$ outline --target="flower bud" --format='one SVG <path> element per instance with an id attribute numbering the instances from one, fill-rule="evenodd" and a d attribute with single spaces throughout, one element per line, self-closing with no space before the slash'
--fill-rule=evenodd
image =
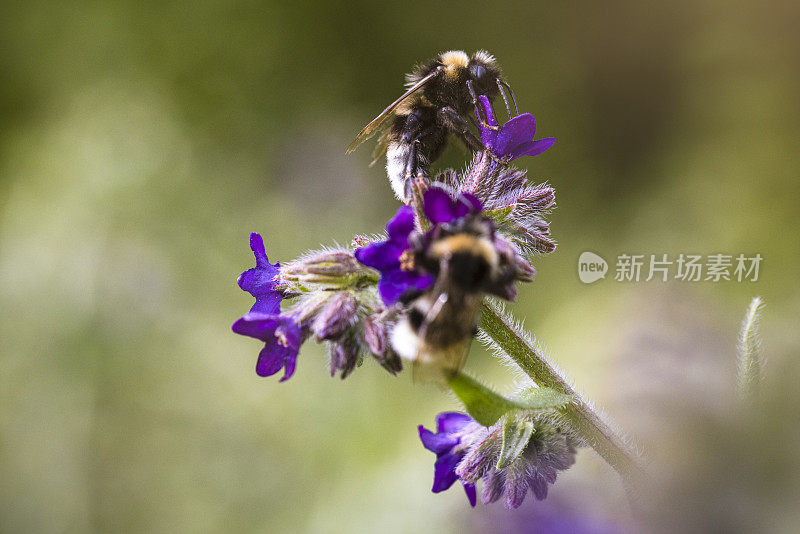
<path id="1" fill-rule="evenodd" d="M 356 260 L 350 251 L 342 250 L 326 250 L 310 254 L 281 267 L 281 279 L 290 285 L 294 282 L 302 284 L 320 284 L 344 288 L 354 286 L 366 279 L 374 277 L 374 273 Z"/>
<path id="2" fill-rule="evenodd" d="M 340 378 L 344 380 L 356 367 L 360 365 L 362 360 L 359 354 L 359 348 L 354 339 L 348 337 L 338 341 L 329 345 L 329 352 L 331 376 L 335 375 L 337 371 L 341 371 Z"/>
<path id="3" fill-rule="evenodd" d="M 382 356 L 386 349 L 387 328 L 384 322 L 374 315 L 365 318 L 363 325 L 363 336 L 366 344 L 374 356 Z"/>
<path id="4" fill-rule="evenodd" d="M 387 345 L 388 327 L 386 320 L 381 315 L 372 315 L 366 317 L 363 322 L 363 327 L 362 334 L 364 343 L 369 350 L 375 360 L 379 362 L 386 370 L 393 374 L 402 370 L 402 363 L 400 357 Z"/>
<path id="5" fill-rule="evenodd" d="M 337 339 L 348 329 L 356 315 L 358 304 L 356 299 L 350 292 L 344 291 L 336 293 L 325 302 L 317 314 L 312 323 L 312 329 L 319 341 Z"/>

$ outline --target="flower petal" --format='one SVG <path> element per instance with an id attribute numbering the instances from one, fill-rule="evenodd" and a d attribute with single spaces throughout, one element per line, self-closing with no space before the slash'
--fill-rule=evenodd
<path id="1" fill-rule="evenodd" d="M 250 236 L 250 247 L 254 254 L 256 261 L 256 266 L 263 269 L 273 267 L 269 262 L 265 249 L 262 236 L 254 231 Z"/>
<path id="2" fill-rule="evenodd" d="M 398 242 L 400 244 L 407 244 L 408 235 L 414 230 L 414 220 L 415 218 L 413 209 L 409 206 L 403 206 L 398 209 L 396 214 L 387 224 L 386 228 L 390 240 Z"/>
<path id="3" fill-rule="evenodd" d="M 494 153 L 500 156 L 510 155 L 515 147 L 521 144 L 532 140 L 535 132 L 535 121 L 533 116 L 529 113 L 524 113 L 513 118 L 501 127 L 494 146 Z"/>
<path id="4" fill-rule="evenodd" d="M 384 303 L 388 306 L 392 305 L 397 302 L 402 295 L 409 289 L 415 289 L 423 291 L 432 285 L 435 279 L 431 274 L 422 274 L 411 271 L 398 270 L 384 271 L 378 284 L 378 289 Z"/>
<path id="5" fill-rule="evenodd" d="M 275 332 L 275 336 L 282 340 L 282 343 L 286 346 L 298 351 L 302 342 L 302 335 L 300 327 L 296 322 L 294 316 L 279 316 L 278 321 L 278 326 Z"/>
<path id="6" fill-rule="evenodd" d="M 280 311 L 280 302 L 283 297 L 282 292 L 273 290 L 276 284 L 275 277 L 280 273 L 279 263 L 270 264 L 265 251 L 262 237 L 257 233 L 252 233 L 250 237 L 250 246 L 256 260 L 256 267 L 243 272 L 237 280 L 239 287 L 256 298 L 256 302 L 251 310 L 266 313 L 276 313 Z"/>
<path id="7" fill-rule="evenodd" d="M 402 246 L 392 241 L 384 241 L 375 243 L 355 250 L 355 258 L 362 264 L 380 271 L 399 268 L 399 262 L 398 258 L 407 247 Z"/>
<path id="8" fill-rule="evenodd" d="M 437 187 L 433 187 L 425 192 L 423 197 L 424 213 L 433 224 L 449 222 L 458 217 L 455 212 L 456 205 L 448 193 L 442 189 Z"/>
<path id="9" fill-rule="evenodd" d="M 302 340 L 302 333 L 300 327 L 295 321 L 294 317 L 281 316 L 256 312 L 249 312 L 233 324 L 232 329 L 236 333 L 256 338 L 266 342 L 260 353 L 256 365 L 256 373 L 260 376 L 270 376 L 278 372 L 281 368 L 285 368 L 285 373 L 281 381 L 287 380 L 293 374 L 297 357 Z"/>
<path id="10" fill-rule="evenodd" d="M 480 128 L 481 140 L 486 147 L 492 148 L 495 144 L 498 133 L 498 123 L 494 115 L 491 103 L 486 95 L 480 95 L 478 99 L 483 112 L 482 116 L 476 106 L 476 114 L 480 120 L 482 117 L 486 123 L 486 127 L 483 123 L 479 123 Z"/>
<path id="11" fill-rule="evenodd" d="M 425 214 L 432 223 L 436 224 L 450 222 L 456 219 L 463 217 L 472 212 L 482 210 L 482 204 L 476 196 L 470 193 L 463 193 L 459 194 L 458 198 L 454 199 L 443 189 L 438 187 L 433 187 L 425 192 L 423 199 L 423 207 Z"/>
<path id="12" fill-rule="evenodd" d="M 414 229 L 414 210 L 408 206 L 402 206 L 391 220 L 387 223 L 386 227 L 389 238 L 385 241 L 377 242 L 355 250 L 355 256 L 358 261 L 366 266 L 374 268 L 382 272 L 386 270 L 399 268 L 399 257 L 408 247 L 408 236 Z"/>
<path id="13" fill-rule="evenodd" d="M 444 433 L 435 434 L 421 425 L 418 425 L 419 436 L 424 447 L 428 450 L 437 454 L 437 456 L 445 453 L 453 448 L 459 441 L 459 440 Z"/>
<path id="14" fill-rule="evenodd" d="M 455 433 L 474 420 L 466 414 L 458 412 L 444 412 L 437 415 L 436 421 L 437 425 L 437 431 L 440 433 Z"/>
<path id="15" fill-rule="evenodd" d="M 284 376 L 278 382 L 283 382 L 291 378 L 295 371 L 298 352 L 299 351 L 295 350 L 290 352 L 291 349 L 287 347 L 286 352 L 284 356 Z"/>
<path id="16" fill-rule="evenodd" d="M 279 350 L 276 349 L 271 342 L 262 349 L 257 360 L 256 369 L 257 376 L 265 377 L 273 375 L 282 369 L 284 365 L 285 355 Z"/>
<path id="17" fill-rule="evenodd" d="M 493 108 L 491 103 L 489 99 L 486 95 L 479 95 L 478 99 L 484 113 L 484 118 L 489 126 L 497 126 L 499 125 L 494 115 Z"/>
<path id="18" fill-rule="evenodd" d="M 483 210 L 483 205 L 481 201 L 474 195 L 471 193 L 465 192 L 461 194 L 462 204 L 466 204 L 471 212 L 479 212 Z"/>
<path id="19" fill-rule="evenodd" d="M 514 148 L 511 154 L 513 160 L 522 156 L 535 156 L 540 154 L 552 147 L 555 142 L 555 138 L 550 137 L 524 143 L 523 143 Z"/>
<path id="20" fill-rule="evenodd" d="M 265 341 L 271 340 L 274 336 L 275 329 L 279 326 L 279 316 L 274 314 L 268 314 L 256 312 L 249 312 L 239 319 L 232 325 L 232 329 L 235 333 L 251 337 Z"/>
<path id="21" fill-rule="evenodd" d="M 449 489 L 458 478 L 455 472 L 455 468 L 460 460 L 460 456 L 455 454 L 445 454 L 437 459 L 434 468 L 434 480 L 432 492 L 437 493 Z"/>
<path id="22" fill-rule="evenodd" d="M 463 487 L 471 506 L 474 508 L 476 505 L 477 498 L 475 485 L 471 483 L 463 483 Z"/>

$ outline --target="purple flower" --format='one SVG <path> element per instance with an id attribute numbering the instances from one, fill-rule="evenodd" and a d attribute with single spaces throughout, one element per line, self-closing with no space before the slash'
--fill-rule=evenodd
<path id="1" fill-rule="evenodd" d="M 381 274 L 378 289 L 382 299 L 387 306 L 391 305 L 397 302 L 401 295 L 411 288 L 422 291 L 430 287 L 434 280 L 434 276 L 419 271 L 404 261 L 404 254 L 411 250 L 409 242 L 409 235 L 414 231 L 414 213 L 412 208 L 408 206 L 402 206 L 386 226 L 388 237 L 385 241 L 377 242 L 355 250 L 355 256 L 358 261 L 367 266 L 378 270 Z"/>
<path id="2" fill-rule="evenodd" d="M 256 371 L 258 375 L 264 377 L 273 375 L 284 369 L 284 375 L 280 381 L 288 380 L 295 371 L 297 356 L 304 337 L 300 327 L 292 316 L 280 315 L 280 304 L 284 294 L 280 290 L 275 290 L 276 278 L 280 271 L 279 263 L 270 264 L 265 249 L 262 237 L 257 232 L 250 235 L 250 246 L 256 258 L 256 267 L 242 273 L 237 281 L 241 289 L 248 292 L 255 297 L 256 301 L 251 310 L 232 325 L 232 330 L 238 334 L 256 338 L 264 342 L 265 346 L 261 351 L 257 360 Z"/>
<path id="3" fill-rule="evenodd" d="M 434 479 L 432 492 L 437 493 L 449 489 L 458 478 L 455 471 L 466 451 L 466 447 L 462 442 L 466 430 L 475 423 L 469 416 L 456 412 L 446 412 L 438 415 L 436 419 L 437 425 L 437 433 L 435 434 L 420 424 L 418 428 L 419 435 L 423 445 L 426 449 L 435 453 L 437 457 L 434 467 Z M 475 506 L 477 497 L 475 485 L 471 483 L 462 483 L 471 506 Z"/>
<path id="4" fill-rule="evenodd" d="M 262 237 L 257 233 L 250 233 L 250 246 L 255 256 L 256 262 L 256 267 L 243 272 L 239 277 L 237 281 L 240 288 L 249 293 L 257 299 L 250 312 L 260 312 L 268 314 L 280 312 L 280 302 L 283 297 L 283 293 L 274 289 L 276 283 L 275 278 L 279 272 L 279 263 L 270 264 L 265 249 Z"/>
<path id="5" fill-rule="evenodd" d="M 471 213 L 480 212 L 483 208 L 481 202 L 473 195 L 469 193 L 464 193 L 454 200 L 443 188 L 434 187 L 424 192 L 423 203 L 423 210 L 428 219 L 434 224 L 447 223 L 466 216 Z"/>
<path id="6" fill-rule="evenodd" d="M 550 148 L 555 142 L 555 138 L 546 138 L 538 140 L 533 139 L 535 132 L 535 119 L 529 112 L 517 116 L 502 125 L 497 122 L 490 102 L 486 96 L 480 95 L 479 101 L 483 110 L 486 123 L 480 125 L 482 142 L 497 156 L 511 161 L 522 156 L 536 156 Z"/>
<path id="7" fill-rule="evenodd" d="M 503 432 L 506 416 L 490 427 L 484 427 L 467 415 L 455 412 L 446 412 L 437 416 L 437 433 L 435 434 L 420 426 L 419 431 L 423 446 L 437 455 L 435 467 L 433 492 L 445 491 L 457 480 L 461 481 L 473 507 L 475 500 L 475 483 L 483 479 L 482 503 L 487 504 L 497 501 L 504 496 L 506 508 L 519 508 L 529 490 L 538 501 L 546 498 L 549 486 L 556 481 L 557 473 L 567 469 L 574 463 L 578 441 L 574 436 L 563 431 L 543 414 L 529 413 L 522 416 L 533 424 L 533 431 L 528 442 L 518 456 L 503 467 L 498 467 L 503 445 Z"/>
<path id="8" fill-rule="evenodd" d="M 256 311 L 251 311 L 238 320 L 233 324 L 232 329 L 235 333 L 255 338 L 265 342 L 265 346 L 261 351 L 257 360 L 256 371 L 258 375 L 263 377 L 270 376 L 284 369 L 284 376 L 279 380 L 282 382 L 287 380 L 294 374 L 297 356 L 304 337 L 301 328 L 295 321 L 294 317 Z"/>

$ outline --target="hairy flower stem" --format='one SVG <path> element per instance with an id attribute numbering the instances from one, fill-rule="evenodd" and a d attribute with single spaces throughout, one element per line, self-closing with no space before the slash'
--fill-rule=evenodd
<path id="1" fill-rule="evenodd" d="M 739 338 L 739 345 L 738 386 L 741 399 L 753 399 L 757 394 L 762 371 L 761 346 L 758 324 L 763 303 L 760 297 L 755 297 L 751 302 L 742 325 Z"/>
<path id="2" fill-rule="evenodd" d="M 558 410 L 572 429 L 590 446 L 620 475 L 628 489 L 644 474 L 635 454 L 592 407 L 582 399 L 568 383 L 537 350 L 528 339 L 503 313 L 497 306 L 487 301 L 483 301 L 480 326 L 536 384 L 542 387 L 548 387 L 569 395 L 573 398 L 573 402 Z"/>

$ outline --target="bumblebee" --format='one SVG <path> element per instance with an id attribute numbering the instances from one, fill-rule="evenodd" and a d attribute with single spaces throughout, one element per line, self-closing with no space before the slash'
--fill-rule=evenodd
<path id="1" fill-rule="evenodd" d="M 440 225 L 428 239 L 412 233 L 412 244 L 415 250 L 413 260 L 436 277 L 433 285 L 427 291 L 403 294 L 401 301 L 407 308 L 407 312 L 397 323 L 391 333 L 391 345 L 400 356 L 413 361 L 414 377 L 435 375 L 434 380 L 441 381 L 441 372 L 452 372 L 462 369 L 472 338 L 477 332 L 477 323 L 482 299 L 488 294 L 507 299 L 513 298 L 508 287 L 518 274 L 510 251 L 499 250 L 494 243 L 494 226 L 492 221 L 478 212 L 453 222 Z"/>
<path id="2" fill-rule="evenodd" d="M 451 133 L 455 135 L 471 150 L 478 151 L 485 148 L 480 139 L 472 132 L 466 119 L 476 103 L 478 95 L 485 95 L 491 100 L 500 92 L 511 116 L 508 99 L 503 89 L 508 89 L 516 111 L 516 101 L 508 83 L 502 77 L 500 69 L 494 57 L 486 51 L 478 51 L 470 57 L 464 51 L 449 51 L 428 62 L 418 66 L 406 76 L 407 91 L 364 127 L 347 148 L 349 154 L 361 143 L 385 127 L 374 154 L 373 165 L 386 153 L 386 170 L 397 198 L 405 202 L 410 199 L 412 178 L 427 176 L 429 167 L 441 154 Z"/>

